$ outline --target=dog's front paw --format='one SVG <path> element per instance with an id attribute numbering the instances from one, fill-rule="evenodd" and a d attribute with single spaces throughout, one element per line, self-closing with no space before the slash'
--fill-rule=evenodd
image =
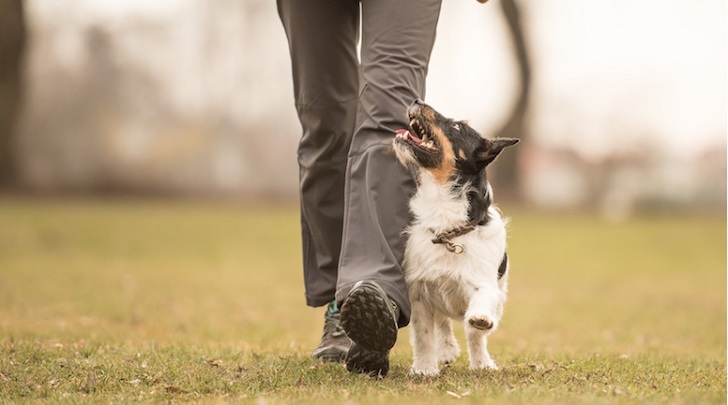
<path id="1" fill-rule="evenodd" d="M 466 318 L 469 325 L 477 329 L 484 330 L 491 330 L 496 326 L 494 322 L 491 317 L 484 315 L 472 315 Z"/>
<path id="2" fill-rule="evenodd" d="M 431 376 L 435 376 L 439 375 L 439 371 L 437 367 L 420 367 L 413 365 L 411 369 L 410 370 L 410 375 Z"/>
<path id="3" fill-rule="evenodd" d="M 471 361 L 470 368 L 472 370 L 477 370 L 481 369 L 494 371 L 498 370 L 498 366 L 496 364 L 492 359 L 489 358 L 485 360 L 484 361 L 475 363 Z"/>

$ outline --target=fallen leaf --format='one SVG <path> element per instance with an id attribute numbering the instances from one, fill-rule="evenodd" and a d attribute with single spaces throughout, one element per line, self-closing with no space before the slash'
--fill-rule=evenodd
<path id="1" fill-rule="evenodd" d="M 458 399 L 461 399 L 462 397 L 462 396 L 454 392 L 450 391 L 446 391 L 446 394 Z"/>
<path id="2" fill-rule="evenodd" d="M 223 361 L 222 360 L 214 359 L 210 360 L 204 359 L 202 360 L 207 364 L 212 367 L 220 367 L 223 363 Z"/>

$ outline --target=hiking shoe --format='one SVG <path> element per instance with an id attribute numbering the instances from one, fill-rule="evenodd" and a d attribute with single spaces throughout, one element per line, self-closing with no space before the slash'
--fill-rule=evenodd
<path id="1" fill-rule="evenodd" d="M 354 285 L 341 307 L 341 325 L 353 342 L 346 359 L 347 370 L 365 374 L 386 376 L 389 369 L 389 351 L 396 343 L 398 327 L 397 322 L 399 310 L 377 283 L 372 281 L 360 281 Z"/>
<path id="2" fill-rule="evenodd" d="M 353 343 L 345 359 L 346 364 L 346 368 L 349 372 L 363 374 L 367 374 L 373 377 L 381 376 L 384 377 L 388 374 L 389 368 L 389 350 L 383 351 L 374 351 L 365 349 L 355 343 Z"/>
<path id="3" fill-rule="evenodd" d="M 323 333 L 319 346 L 312 352 L 312 357 L 326 362 L 339 362 L 345 359 L 350 349 L 352 343 L 341 326 L 340 321 L 340 314 L 336 305 L 336 301 L 332 301 L 329 305 L 326 313 Z"/>

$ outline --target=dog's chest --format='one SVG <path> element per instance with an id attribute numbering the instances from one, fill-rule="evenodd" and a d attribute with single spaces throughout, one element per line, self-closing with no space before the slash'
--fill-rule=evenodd
<path id="1" fill-rule="evenodd" d="M 502 222 L 498 217 L 497 223 L 490 223 L 488 228 L 479 228 L 469 234 L 461 236 L 453 241 L 463 246 L 463 252 L 459 254 L 451 252 L 442 244 L 432 244 L 434 235 L 429 229 L 417 226 L 411 228 L 410 235 L 406 251 L 405 274 L 412 298 L 429 302 L 446 312 L 462 315 L 473 293 L 481 289 L 499 290 L 498 270 L 505 252 L 505 232 Z"/>
<path id="2" fill-rule="evenodd" d="M 463 246 L 463 250 L 460 254 L 449 251 L 443 244 L 434 244 L 432 240 L 436 232 L 452 228 L 454 224 L 459 224 L 467 219 L 467 201 L 453 196 L 438 194 L 426 189 L 419 189 L 410 204 L 415 219 L 409 229 L 409 237 L 406 250 L 405 273 L 412 299 L 424 301 L 453 316 L 462 316 L 473 293 L 482 288 L 499 291 L 498 269 L 502 261 L 506 246 L 506 234 L 504 222 L 496 209 L 491 207 L 489 222 L 464 235 L 455 238 L 451 241 Z"/>

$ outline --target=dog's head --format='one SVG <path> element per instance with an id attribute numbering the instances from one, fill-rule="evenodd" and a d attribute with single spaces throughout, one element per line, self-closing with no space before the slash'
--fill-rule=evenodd
<path id="1" fill-rule="evenodd" d="M 407 110 L 409 124 L 407 129 L 398 129 L 394 142 L 394 148 L 398 159 L 404 166 L 410 166 L 429 171 L 437 182 L 444 183 L 459 178 L 475 176 L 484 173 L 485 168 L 499 155 L 504 148 L 518 143 L 520 139 L 510 138 L 499 138 L 487 139 L 482 137 L 464 121 L 457 121 L 445 117 L 420 100 L 416 100 Z"/>

